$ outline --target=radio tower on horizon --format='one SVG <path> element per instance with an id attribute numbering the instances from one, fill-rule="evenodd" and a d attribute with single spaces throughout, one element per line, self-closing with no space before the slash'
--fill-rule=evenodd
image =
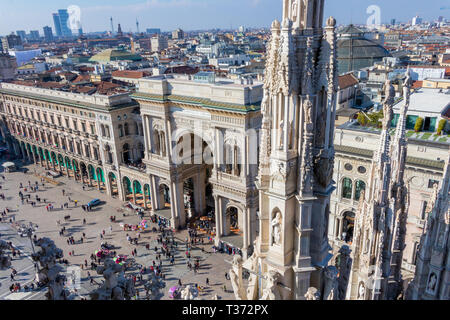
<path id="1" fill-rule="evenodd" d="M 136 22 L 137 32 L 139 35 L 139 22 L 137 18 L 136 17 Z"/>

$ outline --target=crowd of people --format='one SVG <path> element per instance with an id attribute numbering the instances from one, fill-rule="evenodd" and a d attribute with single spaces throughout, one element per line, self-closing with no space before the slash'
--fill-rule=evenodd
<path id="1" fill-rule="evenodd" d="M 170 229 L 170 220 L 156 215 L 151 215 L 148 219 L 150 227 L 145 231 L 132 225 L 124 225 L 123 231 L 128 242 L 132 247 L 130 257 L 141 260 L 143 256 L 148 256 L 150 262 L 146 265 L 141 265 L 136 271 L 128 274 L 137 286 L 145 283 L 143 275 L 154 273 L 157 278 L 164 280 L 176 265 L 185 258 L 187 268 L 195 274 L 201 269 L 201 259 L 193 255 L 193 248 L 198 247 L 205 253 L 204 246 L 213 242 L 213 237 L 201 234 L 196 229 L 190 229 L 184 242 L 176 239 L 174 230 Z M 38 203 L 44 203 L 47 211 L 54 211 L 54 202 L 49 204 L 47 199 L 42 198 L 36 193 L 46 191 L 44 180 L 41 179 L 41 183 L 28 181 L 28 185 L 20 183 L 18 193 L 22 205 L 26 203 L 34 207 Z M 60 237 L 64 238 L 68 246 L 82 245 L 88 242 L 85 232 L 74 234 L 73 230 L 68 231 L 58 220 L 57 225 L 62 227 L 58 230 Z M 96 285 L 96 282 L 90 272 L 94 271 L 103 261 L 103 257 L 99 258 L 94 254 L 90 256 L 90 261 L 84 260 L 80 267 L 88 272 L 88 279 L 91 284 Z M 69 200 L 61 204 L 61 211 L 69 207 L 69 203 L 74 203 L 77 208 L 77 201 L 70 198 L 65 190 L 61 190 L 63 196 Z M 75 249 L 65 250 L 68 254 L 66 259 L 58 259 L 59 263 L 67 265 L 71 264 L 68 259 L 72 260 L 75 255 Z M 15 273 L 11 279 L 13 283 L 11 290 L 15 292 L 25 289 L 15 280 Z M 103 229 L 100 234 L 100 239 L 102 240 L 112 234 L 113 229 L 111 225 L 108 234 Z M 11 211 L 6 207 L 1 213 L 1 218 L 6 219 Z M 109 216 L 111 224 L 117 223 L 116 216 Z M 21 253 L 13 248 L 12 253 L 15 257 Z M 8 218 L 11 223 L 15 221 L 15 214 Z M 110 250 L 111 256 L 117 256 L 116 250 Z M 156 241 L 156 246 L 151 245 L 152 238 Z M 177 282 L 181 288 L 182 284 L 180 277 Z M 82 219 L 83 226 L 87 224 L 86 219 Z M 209 286 L 209 279 L 206 277 L 206 285 Z M 3 193 L 0 199 L 4 199 Z M 135 236 L 130 232 L 136 232 Z M 156 225 L 151 227 L 150 223 Z M 34 197 L 30 193 L 35 193 Z M 145 235 L 142 239 L 141 234 Z M 198 284 L 194 285 L 199 288 Z"/>

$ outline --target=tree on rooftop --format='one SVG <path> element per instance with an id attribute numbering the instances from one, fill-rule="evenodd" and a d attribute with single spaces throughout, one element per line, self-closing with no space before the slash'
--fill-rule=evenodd
<path id="1" fill-rule="evenodd" d="M 443 130 L 444 130 L 447 123 L 447 120 L 445 119 L 441 119 L 438 124 L 437 130 L 437 134 L 440 135 L 441 135 Z"/>

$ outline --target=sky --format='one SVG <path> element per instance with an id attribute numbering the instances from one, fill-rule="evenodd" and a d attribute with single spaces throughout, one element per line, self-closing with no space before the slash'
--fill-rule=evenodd
<path id="1" fill-rule="evenodd" d="M 52 13 L 75 4 L 81 8 L 81 22 L 84 32 L 90 32 L 110 30 L 110 17 L 113 17 L 116 31 L 117 24 L 121 23 L 123 32 L 136 32 L 136 18 L 140 24 L 140 32 L 148 28 L 160 28 L 164 31 L 170 31 L 179 28 L 186 30 L 202 30 L 216 28 L 228 29 L 241 26 L 250 27 L 269 27 L 272 21 L 281 18 L 282 0 L 38 0 L 0 0 L 0 35 L 8 34 L 12 31 L 23 30 L 27 31 L 36 30 L 43 34 L 42 28 L 47 25 L 55 31 L 52 17 Z M 416 14 L 427 20 L 433 20 L 440 16 L 450 19 L 450 0 L 325 0 L 325 19 L 332 14 L 337 20 L 338 24 L 364 24 L 370 15 L 366 12 L 369 5 L 378 5 L 381 11 L 381 23 L 388 23 L 393 17 L 398 21 L 410 21 Z"/>

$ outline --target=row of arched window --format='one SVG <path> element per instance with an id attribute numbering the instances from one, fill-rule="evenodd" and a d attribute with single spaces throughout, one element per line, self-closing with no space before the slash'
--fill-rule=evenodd
<path id="1" fill-rule="evenodd" d="M 128 123 L 123 124 L 125 125 L 119 124 L 118 128 L 119 132 L 119 137 L 121 137 L 130 135 L 130 131 Z M 139 129 L 139 126 L 137 122 L 134 122 L 134 135 L 143 135 L 141 134 L 142 130 L 142 126 L 140 131 Z"/>

